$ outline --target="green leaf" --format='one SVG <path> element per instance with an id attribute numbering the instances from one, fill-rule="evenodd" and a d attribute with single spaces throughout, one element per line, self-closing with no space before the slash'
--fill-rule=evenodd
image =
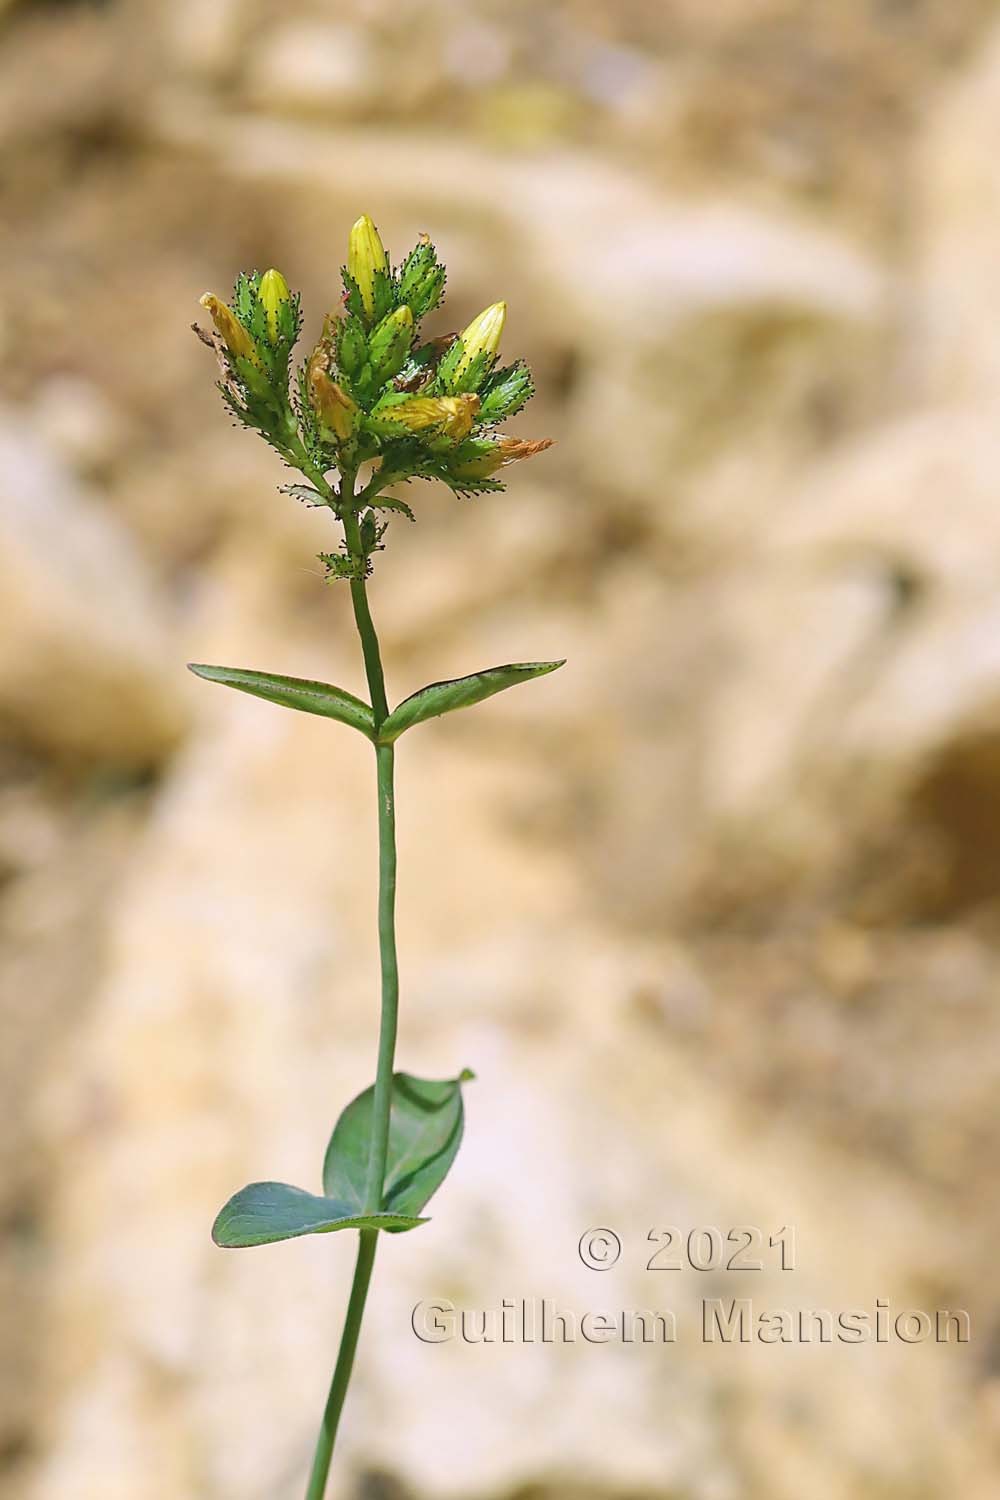
<path id="1" fill-rule="evenodd" d="M 403 514 L 410 522 L 416 522 L 416 517 L 411 507 L 401 499 L 379 495 L 368 502 L 370 506 L 376 509 L 383 509 Z"/>
<path id="2" fill-rule="evenodd" d="M 330 501 L 311 485 L 299 483 L 285 485 L 278 486 L 278 492 L 286 494 L 302 501 L 311 507 L 329 507 Z"/>
<path id="3" fill-rule="evenodd" d="M 399 1232 L 416 1227 L 427 1221 L 412 1215 L 397 1213 L 367 1215 L 357 1212 L 351 1205 L 330 1197 L 320 1197 L 290 1185 L 276 1182 L 252 1183 L 236 1193 L 221 1210 L 213 1225 L 212 1238 L 222 1248 L 250 1247 L 307 1235 L 327 1233 L 349 1228 L 389 1230 Z"/>
<path id="4" fill-rule="evenodd" d="M 337 687 L 324 683 L 244 669 L 237 669 L 191 663 L 188 670 L 208 681 L 217 682 L 284 706 L 337 720 L 357 729 L 369 738 L 374 738 L 374 722 L 371 708 L 353 695 Z"/>
<path id="5" fill-rule="evenodd" d="M 388 1150 L 383 1203 L 384 1212 L 405 1216 L 418 1215 L 445 1178 L 458 1151 L 464 1126 L 461 1084 L 475 1076 L 466 1070 L 459 1078 L 441 1081 L 424 1080 L 401 1072 L 393 1076 Z M 333 1131 L 324 1162 L 323 1179 L 325 1193 L 359 1211 L 364 1201 L 375 1088 L 369 1087 L 345 1108 Z"/>
<path id="6" fill-rule="evenodd" d="M 516 684 L 551 672 L 564 665 L 564 660 L 548 662 L 511 664 L 488 669 L 465 677 L 430 684 L 406 699 L 395 708 L 381 726 L 378 737 L 381 743 L 390 743 L 408 728 L 427 719 L 477 703 Z"/>

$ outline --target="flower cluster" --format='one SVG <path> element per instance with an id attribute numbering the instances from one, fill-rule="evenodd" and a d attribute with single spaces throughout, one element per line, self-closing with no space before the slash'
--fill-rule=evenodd
<path id="1" fill-rule="evenodd" d="M 365 215 L 352 228 L 341 309 L 327 317 L 319 341 L 295 374 L 291 369 L 292 352 L 301 330 L 300 300 L 277 270 L 238 276 L 231 305 L 208 293 L 200 300 L 215 324 L 213 335 L 196 330 L 219 354 L 222 398 L 239 422 L 259 432 L 308 482 L 288 487 L 301 500 L 331 508 L 345 523 L 345 551 L 322 556 L 331 576 L 364 577 L 386 527 L 378 512 L 398 510 L 413 518 L 409 507 L 384 491 L 416 478 L 442 481 L 459 495 L 501 490 L 500 470 L 551 445 L 547 440 L 529 442 L 496 433 L 498 425 L 521 410 L 534 391 L 531 376 L 523 361 L 501 366 L 498 353 L 507 309 L 502 301 L 487 308 L 461 333 L 420 341 L 419 324 L 442 301 L 446 274 L 429 239 L 423 235 L 401 265 L 393 270 L 373 221 Z M 370 463 L 372 476 L 356 491 L 357 473 Z"/>

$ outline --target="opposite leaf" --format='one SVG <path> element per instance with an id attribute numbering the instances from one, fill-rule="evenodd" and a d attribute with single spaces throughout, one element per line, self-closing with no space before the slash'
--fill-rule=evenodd
<path id="1" fill-rule="evenodd" d="M 461 1085 L 474 1075 L 466 1071 L 457 1079 L 438 1081 L 424 1080 L 401 1072 L 393 1076 L 389 1137 L 383 1202 L 385 1212 L 410 1217 L 420 1212 L 443 1181 L 457 1153 L 463 1133 L 464 1121 Z M 323 1178 L 325 1193 L 359 1211 L 364 1199 L 372 1121 L 374 1089 L 369 1087 L 345 1108 L 333 1131 L 324 1162 Z"/>
<path id="2" fill-rule="evenodd" d="M 479 702 L 511 686 L 551 672 L 562 666 L 565 660 L 548 662 L 503 665 L 464 677 L 430 684 L 409 697 L 397 706 L 379 728 L 378 740 L 389 744 L 407 729 L 420 722 Z"/>
<path id="3" fill-rule="evenodd" d="M 316 1196 L 296 1187 L 276 1182 L 262 1182 L 248 1185 L 233 1196 L 220 1211 L 213 1226 L 212 1239 L 222 1248 L 251 1247 L 310 1234 L 326 1233 L 350 1228 L 401 1231 L 416 1227 L 426 1221 L 415 1216 L 395 1213 L 367 1215 L 356 1212 L 351 1205 L 330 1197 Z"/>
<path id="4" fill-rule="evenodd" d="M 357 729 L 368 738 L 374 738 L 374 722 L 371 708 L 361 700 L 341 689 L 325 683 L 245 669 L 237 669 L 191 663 L 188 669 L 205 680 L 217 682 L 281 705 L 337 720 Z"/>

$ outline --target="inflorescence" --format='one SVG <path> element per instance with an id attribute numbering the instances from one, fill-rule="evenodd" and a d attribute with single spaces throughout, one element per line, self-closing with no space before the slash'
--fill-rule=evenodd
<path id="1" fill-rule="evenodd" d="M 239 423 L 258 432 L 305 481 L 285 488 L 308 504 L 329 507 L 341 521 L 347 509 L 357 522 L 355 546 L 320 556 L 331 578 L 367 577 L 393 510 L 415 519 L 409 505 L 385 491 L 414 479 L 440 480 L 462 496 L 505 488 L 497 476 L 505 466 L 549 448 L 550 440 L 527 441 L 497 433 L 498 425 L 521 411 L 533 393 L 533 381 L 523 360 L 501 367 L 498 354 L 507 311 L 503 301 L 486 308 L 463 332 L 420 342 L 419 323 L 442 302 L 446 273 L 429 238 L 423 234 L 401 265 L 393 270 L 374 222 L 365 214 L 351 230 L 341 310 L 327 317 L 315 348 L 293 374 L 292 355 L 302 327 L 300 300 L 278 270 L 238 275 L 231 305 L 208 293 L 200 301 L 211 316 L 215 332 L 195 331 L 217 351 L 221 370 L 219 386 L 224 401 Z M 356 491 L 357 473 L 371 463 L 371 477 Z"/>

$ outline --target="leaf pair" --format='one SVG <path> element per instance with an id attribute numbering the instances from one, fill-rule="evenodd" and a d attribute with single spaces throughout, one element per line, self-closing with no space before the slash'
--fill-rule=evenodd
<path id="1" fill-rule="evenodd" d="M 431 1082 L 402 1072 L 393 1076 L 387 1161 L 381 1213 L 365 1212 L 365 1190 L 375 1090 L 370 1086 L 346 1107 L 334 1128 L 323 1164 L 323 1197 L 277 1181 L 254 1183 L 235 1194 L 221 1210 L 211 1231 L 215 1243 L 225 1248 L 248 1247 L 301 1236 L 353 1228 L 402 1232 L 426 1222 L 419 1214 L 448 1173 L 461 1142 L 465 1120 L 460 1086 L 474 1076 L 466 1070 L 458 1079 Z"/>
<path id="2" fill-rule="evenodd" d="M 190 670 L 204 679 L 220 683 L 280 705 L 338 720 L 358 730 L 375 743 L 388 745 L 417 723 L 479 702 L 509 687 L 556 670 L 564 661 L 502 665 L 460 678 L 429 684 L 400 703 L 376 730 L 372 708 L 355 696 L 330 684 L 244 669 L 237 669 L 201 664 L 190 664 Z"/>

